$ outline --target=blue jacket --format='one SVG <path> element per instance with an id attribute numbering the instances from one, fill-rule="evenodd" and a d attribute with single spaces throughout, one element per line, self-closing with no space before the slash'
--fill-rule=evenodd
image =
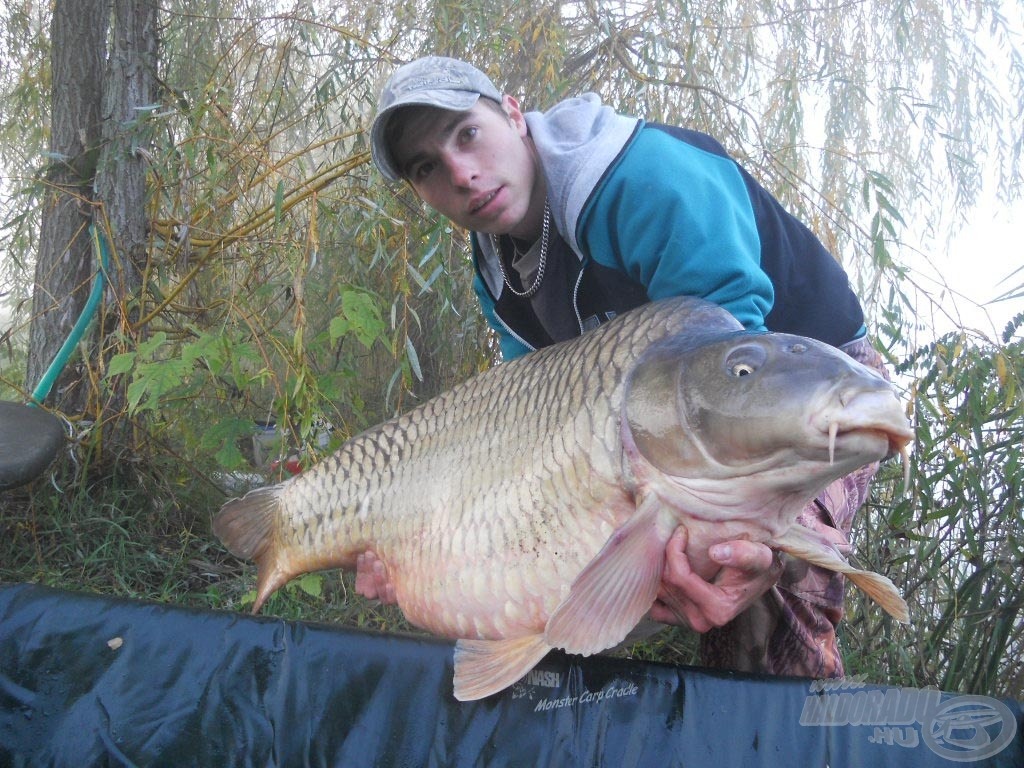
<path id="1" fill-rule="evenodd" d="M 497 331 L 505 360 L 571 337 L 644 302 L 677 295 L 701 296 L 729 310 L 747 329 L 797 333 L 839 346 L 865 334 L 863 312 L 843 269 L 809 229 L 792 216 L 709 136 L 699 132 L 649 123 L 618 114 L 591 94 L 561 102 L 546 113 L 529 112 L 525 117 L 544 172 L 557 237 L 552 237 L 547 268 L 539 293 L 531 299 L 518 298 L 504 285 L 489 238 L 471 234 L 476 274 L 474 286 L 489 324 Z"/>

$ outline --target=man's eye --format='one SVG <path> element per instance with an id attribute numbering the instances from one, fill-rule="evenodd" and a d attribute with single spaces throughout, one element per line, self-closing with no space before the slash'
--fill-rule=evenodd
<path id="1" fill-rule="evenodd" d="M 467 126 L 462 130 L 461 135 L 462 141 L 465 142 L 470 141 L 475 138 L 479 131 L 478 127 L 474 126 Z"/>
<path id="2" fill-rule="evenodd" d="M 412 168 L 411 178 L 418 180 L 421 180 L 427 178 L 433 169 L 433 164 L 429 163 L 421 163 Z"/>

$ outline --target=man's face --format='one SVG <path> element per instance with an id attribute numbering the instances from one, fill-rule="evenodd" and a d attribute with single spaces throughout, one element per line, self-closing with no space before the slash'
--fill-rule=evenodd
<path id="1" fill-rule="evenodd" d="M 544 190 L 523 116 L 515 100 L 505 95 L 500 110 L 480 99 L 468 112 L 454 112 L 434 108 L 412 109 L 403 119 L 401 133 L 392 150 L 398 168 L 425 202 L 460 226 L 481 233 L 508 234 L 525 239 L 536 239 L 541 229 Z"/>

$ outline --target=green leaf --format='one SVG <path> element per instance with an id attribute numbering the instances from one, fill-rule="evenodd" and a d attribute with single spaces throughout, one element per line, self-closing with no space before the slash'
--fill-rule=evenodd
<path id="1" fill-rule="evenodd" d="M 284 180 L 279 181 L 275 191 L 274 202 L 274 218 L 275 226 L 279 225 L 283 219 L 285 192 Z"/>
<path id="2" fill-rule="evenodd" d="M 130 372 L 134 366 L 136 356 L 136 352 L 128 352 L 118 354 L 113 356 L 108 364 L 106 378 Z"/>
<path id="3" fill-rule="evenodd" d="M 167 342 L 167 334 L 162 331 L 155 333 L 148 339 L 137 346 L 137 351 L 140 358 L 152 358 L 157 351 Z"/>
<path id="4" fill-rule="evenodd" d="M 193 363 L 199 360 L 206 360 L 213 369 L 219 368 L 223 361 L 225 354 L 224 340 L 221 333 L 202 333 L 193 341 L 184 345 L 181 351 L 181 357 L 183 361 Z"/>
<path id="5" fill-rule="evenodd" d="M 220 449 L 215 452 L 214 456 L 219 465 L 229 470 L 234 470 L 244 465 L 246 460 L 235 442 L 225 442 Z"/>
<path id="6" fill-rule="evenodd" d="M 184 378 L 193 368 L 191 363 L 178 359 L 170 359 L 139 365 L 134 379 L 126 391 L 130 412 L 158 408 L 160 397 L 180 386 Z"/>
<path id="7" fill-rule="evenodd" d="M 134 414 L 138 410 L 141 400 L 146 395 L 147 385 L 145 381 L 134 381 L 127 387 L 126 394 L 128 402 L 128 409 L 130 414 Z"/>
<path id="8" fill-rule="evenodd" d="M 405 346 L 411 369 L 418 380 L 421 382 L 424 380 L 417 353 L 411 339 L 407 336 L 405 340 Z"/>
<path id="9" fill-rule="evenodd" d="M 313 597 L 318 597 L 322 596 L 324 579 L 323 575 L 318 573 L 308 573 L 297 579 L 296 584 L 305 593 Z"/>
<path id="10" fill-rule="evenodd" d="M 384 337 L 387 328 L 381 317 L 380 307 L 374 296 L 367 292 L 354 290 L 342 291 L 342 306 L 341 313 L 330 321 L 329 328 L 331 343 L 344 336 L 352 333 L 365 348 L 370 349 L 376 341 Z"/>

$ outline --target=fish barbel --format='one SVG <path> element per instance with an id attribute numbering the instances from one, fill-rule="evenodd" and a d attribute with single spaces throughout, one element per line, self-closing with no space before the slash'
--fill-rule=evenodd
<path id="1" fill-rule="evenodd" d="M 382 560 L 402 611 L 411 623 L 440 636 L 456 639 L 454 693 L 459 700 L 479 699 L 513 684 L 555 647 L 576 654 L 594 654 L 620 644 L 648 612 L 659 590 L 667 541 L 679 524 L 688 528 L 687 554 L 696 573 L 709 572 L 708 546 L 721 541 L 749 539 L 846 575 L 894 616 L 906 622 L 908 608 L 888 578 L 852 567 L 827 539 L 794 522 L 802 508 L 833 480 L 907 446 L 913 434 L 890 385 L 879 375 L 829 345 L 794 335 L 746 332 L 728 312 L 701 300 L 679 297 L 644 305 L 576 338 L 496 366 L 410 411 L 351 438 L 334 453 L 299 476 L 228 501 L 214 518 L 213 531 L 233 554 L 258 563 L 256 612 L 271 593 L 297 575 L 322 568 L 354 568 L 358 554 L 370 551 Z"/>

